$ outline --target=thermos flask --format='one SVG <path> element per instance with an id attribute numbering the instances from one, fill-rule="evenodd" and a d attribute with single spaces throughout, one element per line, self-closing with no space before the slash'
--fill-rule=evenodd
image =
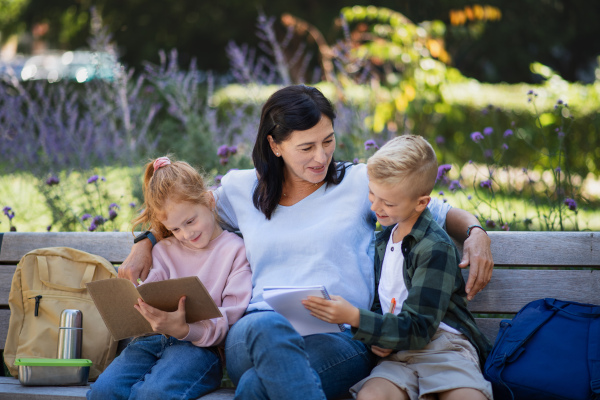
<path id="1" fill-rule="evenodd" d="M 82 334 L 82 313 L 80 310 L 72 309 L 66 309 L 62 311 L 60 318 L 60 322 L 58 344 L 58 359 L 81 359 Z"/>

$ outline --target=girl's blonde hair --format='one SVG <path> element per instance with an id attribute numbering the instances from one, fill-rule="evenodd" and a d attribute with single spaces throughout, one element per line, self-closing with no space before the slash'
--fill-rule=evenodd
<path id="1" fill-rule="evenodd" d="M 180 202 L 186 202 L 202 205 L 212 210 L 216 214 L 214 208 L 207 195 L 208 189 L 205 180 L 198 171 L 186 162 L 170 160 L 169 164 L 161 166 L 155 170 L 154 166 L 156 159 L 146 164 L 143 180 L 143 188 L 144 202 L 141 213 L 132 222 L 133 226 L 142 225 L 142 230 L 151 229 L 158 241 L 173 234 L 159 221 L 165 218 L 164 209 L 167 201 Z"/>

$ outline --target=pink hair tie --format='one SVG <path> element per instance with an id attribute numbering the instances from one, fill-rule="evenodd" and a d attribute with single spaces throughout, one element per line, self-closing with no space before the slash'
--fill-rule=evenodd
<path id="1" fill-rule="evenodd" d="M 168 157 L 160 157 L 155 160 L 153 165 L 154 167 L 154 171 L 164 166 L 171 164 L 171 163 Z"/>

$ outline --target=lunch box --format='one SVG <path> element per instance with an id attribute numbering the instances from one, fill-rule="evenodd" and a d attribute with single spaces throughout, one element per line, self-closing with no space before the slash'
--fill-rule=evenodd
<path id="1" fill-rule="evenodd" d="M 18 373 L 20 384 L 28 386 L 55 386 L 78 385 L 87 385 L 90 367 L 93 361 L 86 359 L 68 359 L 28 358 L 19 358 L 15 360 L 15 364 L 19 369 Z"/>

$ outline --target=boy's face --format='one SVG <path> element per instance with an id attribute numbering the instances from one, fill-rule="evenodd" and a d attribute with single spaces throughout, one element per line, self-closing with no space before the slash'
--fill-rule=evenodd
<path id="1" fill-rule="evenodd" d="M 410 182 L 404 182 L 397 184 L 388 184 L 370 180 L 369 183 L 369 199 L 372 203 L 371 210 L 375 212 L 379 223 L 384 226 L 391 226 L 400 223 L 410 222 L 414 223 L 426 207 L 430 200 L 430 196 L 413 196 L 409 190 Z"/>

